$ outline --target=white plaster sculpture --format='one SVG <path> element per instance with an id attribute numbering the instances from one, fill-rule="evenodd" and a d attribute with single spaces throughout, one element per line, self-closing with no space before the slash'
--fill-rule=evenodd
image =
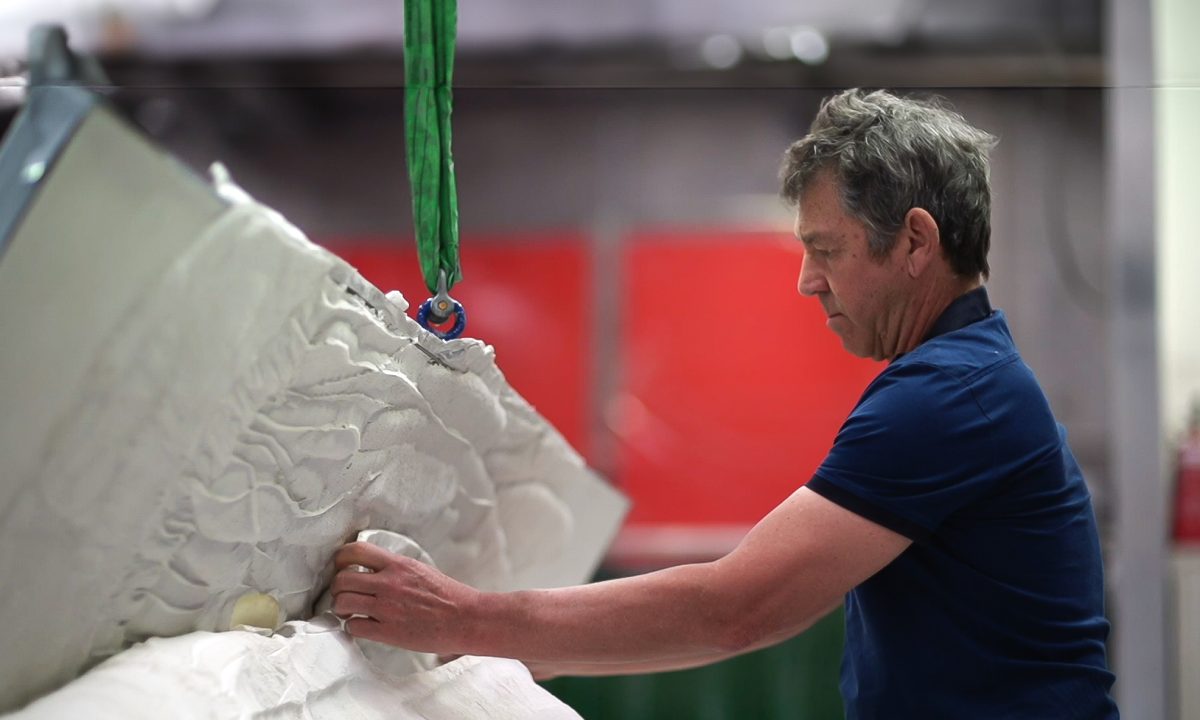
<path id="1" fill-rule="evenodd" d="M 97 110 L 81 125 L 0 264 L 0 325 L 11 348 L 0 359 L 0 392 L 6 399 L 0 443 L 5 468 L 0 495 L 0 648 L 0 711 L 12 710 L 111 658 L 66 688 L 35 703 L 16 717 L 574 717 L 536 686 L 518 663 L 466 658 L 438 668 L 428 659 L 363 641 L 360 649 L 322 615 L 308 622 L 331 576 L 332 551 L 358 534 L 391 549 L 403 550 L 480 589 L 509 589 L 578 583 L 593 571 L 625 511 L 625 500 L 588 471 L 577 454 L 505 381 L 488 346 L 473 340 L 441 342 L 408 319 L 403 297 L 383 294 L 337 257 L 313 245 L 277 214 L 252 200 L 216 168 L 216 193 L 136 137 L 105 110 Z M 147 691 L 173 709 L 145 707 Z M 49 282 L 68 289 L 40 294 Z"/>
<path id="2" fill-rule="evenodd" d="M 259 718 L 307 720 L 459 720 L 476 717 L 492 720 L 578 720 L 579 716 L 530 680 L 528 671 L 518 661 L 465 657 L 428 671 L 399 677 L 387 676 L 365 662 L 335 621 L 322 619 L 311 622 L 289 622 L 269 638 L 248 632 L 194 633 L 175 638 L 153 639 L 116 656 L 58 692 L 49 695 L 12 717 L 22 720 L 61 720 L 69 717 L 96 720 L 203 720 L 233 718 Z"/>

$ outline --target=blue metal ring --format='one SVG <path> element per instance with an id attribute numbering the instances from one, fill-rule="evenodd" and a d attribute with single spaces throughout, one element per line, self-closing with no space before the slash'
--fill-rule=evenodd
<path id="1" fill-rule="evenodd" d="M 447 331 L 442 331 L 432 326 L 429 321 L 432 310 L 434 297 L 424 301 L 417 312 L 417 322 L 424 328 L 438 337 L 444 340 L 457 338 L 465 330 L 466 320 L 465 308 L 459 302 L 454 302 L 452 313 L 456 319 L 454 326 Z"/>

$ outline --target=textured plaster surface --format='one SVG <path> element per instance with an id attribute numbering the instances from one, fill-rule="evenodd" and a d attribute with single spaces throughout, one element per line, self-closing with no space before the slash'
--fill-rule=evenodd
<path id="1" fill-rule="evenodd" d="M 419 709 L 421 694 L 445 684 L 448 707 L 494 690 L 538 704 L 536 688 L 521 667 L 474 659 L 431 670 L 431 659 L 352 643 L 317 620 L 306 623 L 331 577 L 332 551 L 365 530 L 372 542 L 404 550 L 477 587 L 496 590 L 581 582 L 592 572 L 624 511 L 624 501 L 588 471 L 577 454 L 505 381 L 488 346 L 476 340 L 441 342 L 405 316 L 407 303 L 396 293 L 385 296 L 340 259 L 308 242 L 294 227 L 235 187 L 218 169 L 216 191 L 227 208 L 159 272 L 145 278 L 135 303 L 108 313 L 117 320 L 47 434 L 28 437 L 30 468 L 9 479 L 0 516 L 0 615 L 21 620 L 0 625 L 0 711 L 15 709 L 119 653 L 67 689 L 28 709 L 29 717 L 49 717 L 77 702 L 125 709 L 147 686 L 230 710 L 174 717 L 257 717 L 278 703 L 278 718 L 329 697 L 361 704 L 364 719 L 402 695 L 417 717 L 468 717 Z M 246 623 L 272 627 L 224 633 Z M 103 305 L 103 296 L 79 300 Z"/>
<path id="2" fill-rule="evenodd" d="M 153 639 L 118 655 L 62 690 L 41 699 L 13 717 L 22 720 L 54 720 L 85 717 L 94 720 L 226 720 L 233 717 L 249 720 L 456 720 L 475 717 L 502 720 L 568 720 L 580 717 L 532 681 L 525 667 L 514 660 L 466 657 L 427 671 L 397 677 L 382 673 L 368 663 L 329 616 L 309 622 L 291 621 L 270 637 L 239 631 L 220 633 L 199 632 L 173 638 Z"/>

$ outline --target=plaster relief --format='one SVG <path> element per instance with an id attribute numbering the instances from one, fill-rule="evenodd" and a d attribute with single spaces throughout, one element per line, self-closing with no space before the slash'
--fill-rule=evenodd
<path id="1" fill-rule="evenodd" d="M 6 447 L 25 448 L 6 484 L 0 518 L 0 572 L 6 579 L 0 613 L 21 620 L 0 625 L 0 710 L 12 710 L 83 675 L 15 717 L 134 717 L 385 717 L 470 717 L 463 708 L 487 706 L 491 717 L 574 716 L 539 690 L 519 664 L 468 657 L 444 667 L 400 649 L 358 647 L 316 606 L 331 578 L 334 549 L 359 535 L 413 554 L 477 588 L 498 590 L 586 581 L 615 531 L 626 505 L 504 380 L 489 346 L 475 340 L 440 341 L 408 319 L 403 297 L 378 291 L 342 260 L 310 243 L 277 214 L 252 200 L 218 168 L 214 180 L 220 211 L 193 236 L 172 239 L 181 249 L 161 268 L 141 273 L 136 301 L 113 306 L 106 296 L 80 297 L 81 312 L 106 333 L 90 359 L 69 358 L 79 374 L 61 373 L 49 429 L 6 440 Z M 99 117 L 81 127 L 79 143 L 91 134 L 110 135 L 113 156 L 135 160 L 147 150 Z M 43 238 L 18 238 L 6 260 L 12 273 L 39 271 L 19 253 L 20 242 L 85 242 L 66 233 L 42 233 Z M 55 327 L 25 327 L 11 305 L 3 311 L 6 330 L 35 344 Z M 146 160 L 166 193 L 182 194 L 173 170 Z M 105 170 L 63 159 L 55 172 L 102 178 Z M 138 707 L 151 688 L 172 709 Z M 26 225 L 60 222 L 34 208 Z"/>

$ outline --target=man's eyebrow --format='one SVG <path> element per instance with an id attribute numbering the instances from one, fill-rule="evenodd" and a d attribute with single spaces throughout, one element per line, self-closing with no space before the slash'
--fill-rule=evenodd
<path id="1" fill-rule="evenodd" d="M 798 239 L 807 247 L 826 239 L 826 233 L 817 231 L 806 233 L 802 233 Z"/>

